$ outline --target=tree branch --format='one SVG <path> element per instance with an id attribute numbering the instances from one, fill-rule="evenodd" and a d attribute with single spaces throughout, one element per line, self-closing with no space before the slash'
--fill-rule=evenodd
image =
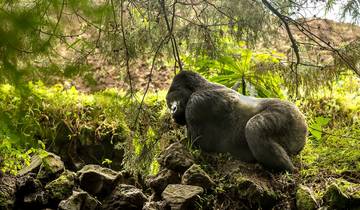
<path id="1" fill-rule="evenodd" d="M 148 76 L 148 80 L 147 85 L 145 90 L 141 101 L 139 105 L 137 114 L 134 121 L 134 128 L 137 123 L 138 119 L 140 115 L 141 109 L 150 86 L 150 84 L 152 80 L 153 71 L 155 67 L 155 62 L 158 55 L 163 45 L 170 36 L 172 35 L 168 34 L 161 40 L 156 50 L 152 60 L 152 64 L 149 75 Z"/>
<path id="2" fill-rule="evenodd" d="M 123 19 L 123 0 L 121 0 L 121 5 L 120 20 L 122 36 L 123 43 L 125 47 L 125 53 L 126 69 L 129 81 L 130 89 L 130 93 L 132 98 L 133 94 L 132 77 L 130 72 L 129 59 L 130 61 L 129 55 L 129 51 L 125 34 Z"/>
<path id="3" fill-rule="evenodd" d="M 334 47 L 327 41 L 322 39 L 322 38 L 315 34 L 310 30 L 305 27 L 300 23 L 298 21 L 294 20 L 289 17 L 286 18 L 291 21 L 299 30 L 301 32 L 307 37 L 317 44 L 318 46 L 326 48 L 320 43 L 322 43 L 329 48 L 332 52 L 336 53 L 345 64 L 353 71 L 359 76 L 360 76 L 360 72 L 359 69 L 356 68 L 356 66 L 352 65 L 343 54 L 341 54 L 339 50 Z"/>
<path id="4" fill-rule="evenodd" d="M 296 88 L 296 96 L 298 96 L 298 87 L 299 85 L 297 68 L 300 62 L 300 60 L 299 49 L 296 41 L 292 33 L 286 18 L 287 17 L 283 15 L 276 9 L 266 0 L 262 0 L 263 4 L 273 13 L 281 20 L 285 27 L 285 29 L 292 44 L 292 46 L 291 46 L 295 54 L 296 59 L 295 68 L 293 65 L 293 61 L 290 66 L 291 70 L 295 72 Z"/>
<path id="5" fill-rule="evenodd" d="M 173 12 L 172 21 L 172 25 L 170 25 L 166 12 L 165 4 L 165 0 L 159 0 L 159 3 L 162 9 L 164 16 L 164 18 L 170 38 L 172 45 L 174 57 L 179 66 L 181 72 L 183 70 L 182 63 L 179 54 L 179 52 L 177 44 L 175 37 L 173 33 L 174 26 L 175 12 L 175 6 L 177 2 L 177 0 L 174 1 L 172 8 Z"/>
<path id="6" fill-rule="evenodd" d="M 132 76 L 131 78 L 129 63 L 129 51 L 126 39 L 124 27 L 123 20 L 123 0 L 121 0 L 120 15 L 120 25 L 121 29 L 122 37 L 123 44 L 125 48 L 125 57 L 126 69 L 127 75 L 129 79 L 130 93 L 131 98 L 133 95 Z M 114 0 L 111 0 L 112 11 L 113 13 L 113 17 L 115 24 L 115 29 L 117 32 L 118 28 L 118 25 L 115 12 L 115 7 L 113 1 Z"/>

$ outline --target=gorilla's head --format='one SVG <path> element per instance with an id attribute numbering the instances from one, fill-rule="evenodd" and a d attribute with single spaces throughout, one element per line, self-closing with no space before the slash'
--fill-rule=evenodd
<path id="1" fill-rule="evenodd" d="M 192 93 L 198 90 L 207 86 L 208 82 L 202 77 L 198 74 L 194 72 L 188 71 L 182 71 L 175 76 L 170 87 L 166 97 L 167 104 L 174 119 L 176 123 L 182 125 L 186 125 L 185 112 L 187 103 Z"/>

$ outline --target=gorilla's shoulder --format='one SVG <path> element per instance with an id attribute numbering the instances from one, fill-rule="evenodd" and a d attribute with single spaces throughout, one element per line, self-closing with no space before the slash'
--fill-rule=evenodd
<path id="1" fill-rule="evenodd" d="M 226 89 L 220 88 L 210 88 L 206 89 L 202 89 L 192 93 L 189 99 L 189 101 L 188 103 L 192 104 L 209 103 L 211 103 L 210 104 L 219 100 L 224 99 L 224 91 L 226 91 Z"/>
<path id="2" fill-rule="evenodd" d="M 260 104 L 261 100 L 253 97 L 247 96 L 242 95 L 235 91 L 222 85 L 218 85 L 214 84 L 214 85 L 206 89 L 204 89 L 194 92 L 190 97 L 187 105 L 194 110 L 195 107 L 200 110 L 202 109 L 209 110 L 208 107 L 212 107 L 213 110 L 223 110 L 224 112 L 229 111 L 239 108 L 247 110 L 251 110 L 255 111 Z"/>

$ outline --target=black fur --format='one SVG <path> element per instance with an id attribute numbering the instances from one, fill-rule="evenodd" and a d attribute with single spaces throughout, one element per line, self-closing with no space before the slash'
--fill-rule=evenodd
<path id="1" fill-rule="evenodd" d="M 304 146 L 307 133 L 307 126 L 304 117 L 294 105 L 288 102 L 277 99 L 263 99 L 244 96 L 235 91 L 224 86 L 209 82 L 198 74 L 190 71 L 183 71 L 174 77 L 166 98 L 168 106 L 171 109 L 173 117 L 176 123 L 187 126 L 188 135 L 195 145 L 199 146 L 202 150 L 210 152 L 228 152 L 239 159 L 248 162 L 258 162 L 267 168 L 282 171 L 293 171 L 294 167 L 290 159 L 291 155 L 298 154 Z"/>

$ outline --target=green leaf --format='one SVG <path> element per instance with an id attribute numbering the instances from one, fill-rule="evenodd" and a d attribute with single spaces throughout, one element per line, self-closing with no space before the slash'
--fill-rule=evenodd
<path id="1" fill-rule="evenodd" d="M 327 118 L 320 116 L 321 117 L 317 117 L 316 116 L 315 121 L 322 126 L 325 126 L 329 123 L 330 119 L 331 118 Z"/>

